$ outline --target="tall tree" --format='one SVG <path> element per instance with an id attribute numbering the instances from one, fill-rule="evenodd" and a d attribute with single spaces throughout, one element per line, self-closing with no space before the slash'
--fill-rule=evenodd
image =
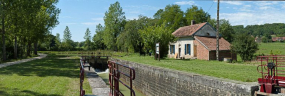
<path id="1" fill-rule="evenodd" d="M 149 26 L 143 29 L 144 30 L 139 30 L 141 38 L 142 38 L 145 46 L 145 49 L 150 50 L 152 50 L 154 53 L 155 48 L 155 44 L 158 43 L 160 43 L 160 51 L 161 57 L 166 57 L 168 52 L 169 48 L 168 46 L 169 42 L 173 42 L 175 41 L 175 37 L 172 35 L 172 31 L 170 31 L 170 29 L 166 27 L 166 22 L 165 22 L 160 26 Z"/>
<path id="2" fill-rule="evenodd" d="M 164 10 L 163 12 L 159 11 L 158 14 L 160 14 L 161 18 L 160 16 L 159 24 L 163 24 L 163 22 L 166 22 L 167 25 L 165 26 L 167 27 L 171 30 L 170 31 L 174 32 L 174 30 L 178 29 L 178 28 L 183 26 L 185 25 L 184 22 L 183 17 L 184 13 L 181 9 L 179 5 L 173 4 L 175 5 L 167 5 Z"/>
<path id="3" fill-rule="evenodd" d="M 89 29 L 88 27 L 85 33 L 84 40 L 85 38 L 85 48 L 86 50 L 90 50 L 91 44 L 91 34 Z"/>
<path id="4" fill-rule="evenodd" d="M 161 14 L 163 13 L 163 9 L 159 9 L 154 15 L 154 17 L 153 15 L 154 19 L 161 19 Z"/>
<path id="5" fill-rule="evenodd" d="M 57 49 L 56 47 L 57 50 L 58 52 L 61 47 L 61 43 L 60 34 L 58 33 L 56 33 L 56 40 L 55 41 L 56 45 Z"/>
<path id="6" fill-rule="evenodd" d="M 122 11 L 122 7 L 121 7 L 119 2 L 118 1 L 113 4 L 111 4 L 108 11 L 106 12 L 105 13 L 104 20 L 105 24 L 105 28 L 104 32 L 103 41 L 104 43 L 107 47 L 109 49 L 117 50 L 116 44 L 117 38 L 122 31 L 123 31 L 125 23 L 125 19 L 126 19 L 124 14 L 126 14 Z"/>
<path id="7" fill-rule="evenodd" d="M 197 6 L 193 5 L 191 6 L 193 7 L 187 8 L 187 9 L 185 13 L 186 25 L 190 25 L 191 24 L 191 20 L 195 20 L 196 23 L 201 23 L 206 22 L 210 19 L 210 15 L 207 13 L 201 8 L 199 9 Z"/>
<path id="8" fill-rule="evenodd" d="M 72 45 L 71 34 L 68 26 L 67 25 L 64 31 L 63 40 L 63 46 L 66 50 L 70 51 L 72 49 Z"/>
<path id="9" fill-rule="evenodd" d="M 105 28 L 99 23 L 100 24 L 96 25 L 96 28 L 95 33 L 93 37 L 93 41 L 96 49 L 105 49 L 106 47 L 106 46 L 103 42 L 103 38 L 104 30 Z"/>
<path id="10" fill-rule="evenodd" d="M 233 40 L 233 36 L 234 38 L 235 33 L 231 25 L 228 20 L 222 19 L 219 21 L 220 25 L 219 32 L 225 40 L 226 40 L 231 43 Z"/>

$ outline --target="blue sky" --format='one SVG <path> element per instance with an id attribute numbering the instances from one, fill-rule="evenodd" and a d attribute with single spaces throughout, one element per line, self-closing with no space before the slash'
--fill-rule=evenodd
<path id="1" fill-rule="evenodd" d="M 61 9 L 61 13 L 59 15 L 59 25 L 52 30 L 52 34 L 59 33 L 63 38 L 63 32 L 66 26 L 68 26 L 71 32 L 72 36 L 72 40 L 77 41 L 84 41 L 84 37 L 86 29 L 90 28 L 92 38 L 95 32 L 96 25 L 100 23 L 104 24 L 103 18 L 110 5 L 116 2 L 116 0 L 59 0 L 57 7 Z M 276 23 L 285 23 L 285 1 L 221 1 L 220 6 L 220 19 L 225 19 L 229 20 L 232 25 L 251 25 L 255 24 Z M 180 5 L 182 10 L 185 12 L 185 10 L 193 5 L 195 5 L 207 12 L 211 15 L 211 18 L 216 18 L 217 10 L 217 2 L 213 0 L 214 1 L 208 0 L 148 0 L 119 0 L 120 4 L 124 11 L 127 19 L 137 19 L 139 14 L 146 16 L 151 17 L 155 14 L 158 9 L 164 9 L 165 6 L 169 4 L 176 4 Z"/>

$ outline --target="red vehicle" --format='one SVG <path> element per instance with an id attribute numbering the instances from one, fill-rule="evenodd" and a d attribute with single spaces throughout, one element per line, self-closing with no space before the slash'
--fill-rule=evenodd
<path id="1" fill-rule="evenodd" d="M 257 60 L 261 62 L 261 66 L 260 64 L 257 68 L 257 70 L 260 74 L 261 72 L 262 77 L 257 79 L 260 86 L 260 92 L 257 93 L 266 94 L 273 94 L 284 93 L 285 91 L 285 55 L 271 55 L 269 56 L 259 56 L 258 55 Z"/>

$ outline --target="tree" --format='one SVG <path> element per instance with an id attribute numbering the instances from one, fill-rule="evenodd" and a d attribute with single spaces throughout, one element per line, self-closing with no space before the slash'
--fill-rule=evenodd
<path id="1" fill-rule="evenodd" d="M 124 30 L 124 26 L 126 21 L 124 20 L 126 19 L 124 14 L 126 14 L 122 11 L 122 7 L 120 7 L 120 3 L 119 2 L 115 2 L 115 3 L 110 5 L 109 10 L 105 13 L 104 20 L 105 24 L 105 28 L 103 36 L 103 41 L 104 43 L 107 47 L 109 49 L 117 50 L 116 43 L 118 37 L 120 33 Z"/>
<path id="2" fill-rule="evenodd" d="M 187 8 L 186 12 L 185 13 L 186 25 L 191 25 L 191 20 L 195 20 L 196 23 L 202 23 L 208 21 L 210 19 L 210 15 L 207 13 L 201 8 L 200 9 L 196 6 L 194 5 L 193 4 L 191 8 Z"/>
<path id="3" fill-rule="evenodd" d="M 58 33 L 56 33 L 56 40 L 55 41 L 56 45 L 57 49 L 56 47 L 57 50 L 58 52 L 61 47 L 61 43 L 60 34 Z"/>
<path id="4" fill-rule="evenodd" d="M 155 44 L 159 42 L 160 44 L 160 53 L 161 57 L 166 57 L 168 53 L 169 48 L 168 44 L 170 43 L 168 42 L 173 42 L 175 41 L 175 37 L 172 35 L 172 31 L 167 27 L 166 28 L 167 23 L 166 25 L 167 22 L 164 22 L 161 26 L 157 25 L 159 26 L 149 26 L 143 29 L 144 30 L 139 30 L 139 32 L 145 46 L 145 49 L 148 50 L 153 50 L 154 53 L 155 48 Z"/>
<path id="5" fill-rule="evenodd" d="M 71 34 L 69 29 L 67 25 L 64 31 L 63 42 L 63 46 L 66 50 L 70 51 L 72 48 L 72 43 L 73 41 L 71 39 Z"/>
<path id="6" fill-rule="evenodd" d="M 156 19 L 161 19 L 161 14 L 163 13 L 163 9 L 159 9 L 154 15 L 153 18 Z"/>
<path id="7" fill-rule="evenodd" d="M 237 36 L 236 34 L 233 42 L 231 45 L 231 49 L 233 53 L 234 52 L 240 55 L 243 61 L 253 60 L 252 59 L 252 58 L 254 54 L 258 49 L 258 45 L 254 40 L 254 38 L 246 34 L 238 34 Z"/>
<path id="8" fill-rule="evenodd" d="M 219 32 L 225 40 L 226 40 L 231 43 L 233 40 L 233 38 L 235 34 L 233 33 L 235 33 L 231 25 L 228 20 L 222 19 L 220 21 L 220 27 Z"/>
<path id="9" fill-rule="evenodd" d="M 93 39 L 94 44 L 96 49 L 105 49 L 106 47 L 106 46 L 103 42 L 103 36 L 104 32 L 103 34 L 105 28 L 99 23 L 100 24 L 96 25 L 96 31 L 95 29 L 96 34 L 94 34 Z"/>
<path id="10" fill-rule="evenodd" d="M 85 48 L 86 50 L 90 50 L 91 48 L 90 49 L 91 45 L 91 35 L 90 37 L 91 34 L 89 29 L 88 27 L 85 33 L 84 40 L 85 38 Z"/>
<path id="11" fill-rule="evenodd" d="M 163 24 L 163 22 L 166 22 L 166 28 L 167 26 L 170 30 L 170 31 L 174 32 L 174 30 L 178 29 L 180 27 L 185 25 L 184 23 L 183 16 L 184 14 L 182 10 L 181 10 L 179 5 L 173 4 L 175 5 L 167 5 L 164 10 L 163 12 L 159 11 L 160 16 L 161 16 L 159 21 L 158 24 Z"/>

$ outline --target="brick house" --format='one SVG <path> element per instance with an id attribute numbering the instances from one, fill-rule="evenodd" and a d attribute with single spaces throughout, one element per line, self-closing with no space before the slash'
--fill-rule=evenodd
<path id="1" fill-rule="evenodd" d="M 280 42 L 285 41 L 285 37 L 272 37 L 272 41 L 274 42 L 279 41 Z"/>
<path id="2" fill-rule="evenodd" d="M 205 60 L 216 60 L 216 30 L 208 23 L 207 22 L 198 24 L 194 24 L 194 21 L 192 21 L 190 26 L 187 26 L 181 27 L 171 34 L 178 38 L 179 39 L 175 42 L 171 42 L 169 45 L 169 50 L 168 57 L 171 58 L 186 58 L 184 59 L 195 58 Z M 231 58 L 236 61 L 236 54 L 231 54 L 230 49 L 230 43 L 220 36 L 219 43 L 219 59 L 222 60 L 225 58 Z"/>

